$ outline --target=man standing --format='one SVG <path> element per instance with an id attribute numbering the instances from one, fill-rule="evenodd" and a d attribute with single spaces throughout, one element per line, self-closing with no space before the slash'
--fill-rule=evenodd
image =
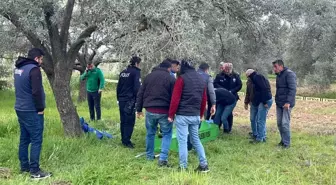
<path id="1" fill-rule="evenodd" d="M 130 61 L 130 65 L 124 70 L 120 73 L 117 88 L 117 98 L 119 106 L 120 116 L 120 122 L 121 140 L 123 145 L 128 148 L 134 148 L 134 144 L 131 141 L 131 137 L 134 129 L 135 121 L 135 106 L 136 98 L 141 82 L 139 65 L 140 67 L 141 58 L 134 56 Z"/>
<path id="2" fill-rule="evenodd" d="M 246 76 L 251 79 L 252 82 L 254 87 L 254 97 L 252 103 L 252 105 L 258 108 L 257 112 L 256 121 L 256 134 L 251 143 L 257 143 L 266 142 L 266 121 L 268 112 L 271 107 L 273 102 L 272 97 L 270 84 L 268 80 L 262 75 L 256 72 L 252 69 L 248 69 L 246 72 Z"/>
<path id="3" fill-rule="evenodd" d="M 172 123 L 168 122 L 168 115 L 170 103 L 175 81 L 175 79 L 169 74 L 171 69 L 171 63 L 167 60 L 165 60 L 148 75 L 146 77 L 139 91 L 137 98 L 137 116 L 140 117 L 143 115 L 142 110 L 143 107 L 146 108 L 146 128 L 147 132 L 146 141 L 146 151 L 148 160 L 154 160 L 155 157 L 154 152 L 154 142 L 155 136 L 157 129 L 159 123 L 162 135 L 161 151 L 158 164 L 162 167 L 163 166 L 168 166 L 168 155 L 170 147 L 172 136 Z"/>
<path id="4" fill-rule="evenodd" d="M 177 132 L 177 138 L 179 147 L 179 151 L 180 169 L 186 169 L 188 162 L 188 152 L 187 145 L 188 131 L 190 136 L 192 144 L 198 154 L 199 159 L 200 163 L 196 170 L 202 172 L 208 172 L 209 170 L 207 161 L 204 149 L 199 137 L 199 126 L 201 119 L 203 116 L 206 105 L 206 85 L 201 75 L 198 74 L 193 66 L 192 67 L 191 61 L 185 61 L 183 60 L 181 64 L 180 76 L 178 78 L 175 84 L 169 111 L 169 121 L 173 122 L 175 116 L 175 121 Z"/>
<path id="5" fill-rule="evenodd" d="M 277 123 L 281 138 L 279 145 L 284 148 L 289 148 L 291 143 L 290 138 L 291 140 L 290 129 L 290 123 L 291 111 L 295 104 L 296 89 L 297 85 L 296 80 L 296 74 L 292 71 L 286 67 L 284 67 L 284 62 L 281 60 L 277 60 L 273 62 L 273 69 L 277 76 L 276 81 L 276 97 L 275 95 L 277 118 Z"/>
<path id="6" fill-rule="evenodd" d="M 210 66 L 206 63 L 202 63 L 199 67 L 198 71 L 197 72 L 202 76 L 206 83 L 207 91 L 207 101 L 208 99 L 207 106 L 208 104 L 207 109 L 206 119 L 209 120 L 212 114 L 213 115 L 214 115 L 216 111 L 216 96 L 213 83 L 213 79 L 209 73 L 209 70 Z"/>
<path id="7" fill-rule="evenodd" d="M 257 134 L 257 132 L 256 119 L 258 111 L 258 107 L 253 105 L 254 95 L 254 86 L 252 81 L 250 77 L 249 79 L 247 75 L 246 89 L 246 93 L 245 95 L 244 106 L 245 110 L 248 110 L 249 105 L 250 107 L 250 116 L 251 132 L 248 134 L 252 137 L 250 138 L 256 138 Z"/>
<path id="8" fill-rule="evenodd" d="M 84 73 L 85 74 L 82 74 L 80 78 L 81 80 L 85 80 L 86 78 L 86 83 L 87 95 L 88 103 L 90 114 L 90 118 L 93 122 L 95 119 L 95 110 L 96 108 L 97 120 L 101 120 L 101 105 L 100 107 L 101 101 L 101 97 L 105 82 L 103 73 L 100 69 L 96 67 L 91 63 L 92 64 L 87 64 L 87 67 Z"/>
<path id="9" fill-rule="evenodd" d="M 239 74 L 234 72 L 232 63 L 221 63 L 221 68 L 222 72 L 216 76 L 216 77 L 214 81 L 214 87 L 217 88 L 222 88 L 226 89 L 233 94 L 236 98 L 236 102 L 233 104 L 229 106 L 224 107 L 222 106 L 218 106 L 217 108 L 217 112 L 216 116 L 222 114 L 221 118 L 227 117 L 227 119 L 223 120 L 222 119 L 224 129 L 224 133 L 231 133 L 233 122 L 233 115 L 232 113 L 235 107 L 237 102 L 239 99 L 238 93 L 242 87 L 242 82 L 240 78 Z M 216 123 L 219 124 L 221 123 Z"/>
<path id="10" fill-rule="evenodd" d="M 40 65 L 42 64 L 44 54 L 42 50 L 37 48 L 33 48 L 28 53 L 28 58 L 20 57 L 16 62 L 14 76 L 15 94 L 16 98 L 15 107 L 16 112 L 20 126 L 19 158 L 21 165 L 21 172 L 30 172 L 32 179 L 43 179 L 51 176 L 51 173 L 43 172 L 40 168 L 39 164 L 42 145 L 44 125 L 45 94 L 42 82 L 42 77 L 40 69 Z M 28 151 L 29 145 L 31 145 L 30 154 L 30 159 L 28 156 Z"/>

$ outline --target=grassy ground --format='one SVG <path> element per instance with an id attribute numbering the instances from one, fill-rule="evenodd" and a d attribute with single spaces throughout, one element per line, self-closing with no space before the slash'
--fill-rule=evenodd
<path id="1" fill-rule="evenodd" d="M 124 149 L 120 144 L 118 109 L 113 88 L 104 91 L 102 105 L 102 113 L 103 121 L 92 123 L 96 128 L 106 130 L 114 135 L 115 139 L 109 140 L 98 140 L 93 136 L 86 136 L 79 138 L 65 138 L 53 98 L 47 86 L 48 96 L 47 103 L 48 107 L 45 112 L 45 128 L 43 148 L 41 162 L 42 168 L 49 170 L 54 173 L 54 177 L 40 182 L 32 182 L 28 175 L 19 174 L 19 169 L 17 155 L 19 130 L 16 116 L 13 109 L 14 100 L 13 91 L 0 91 L 1 102 L 0 111 L 0 166 L 8 169 L 0 169 L 0 185 L 11 184 L 15 185 L 28 184 L 51 184 L 55 185 L 72 184 L 178 184 L 188 185 L 257 184 L 336 184 L 336 153 L 335 143 L 336 123 L 336 103 L 317 104 L 308 102 L 300 101 L 293 112 L 293 141 L 292 148 L 288 150 L 282 150 L 276 147 L 279 140 L 275 122 L 275 113 L 274 108 L 270 111 L 268 125 L 267 144 L 253 145 L 249 144 L 247 134 L 249 130 L 248 111 L 243 110 L 242 102 L 239 102 L 235 112 L 234 130 L 232 135 L 221 135 L 216 141 L 205 144 L 205 148 L 211 172 L 207 174 L 197 174 L 192 171 L 199 164 L 195 153 L 190 151 L 189 160 L 189 170 L 185 172 L 178 172 L 178 153 L 171 153 L 169 157 L 171 165 L 175 166 L 171 169 L 158 169 L 156 161 L 150 162 L 142 158 L 135 158 L 136 155 L 144 151 L 145 143 L 145 134 L 144 119 L 137 120 L 133 140 L 137 146 L 135 150 Z M 80 115 L 88 119 L 88 109 L 86 103 L 79 103 L 77 108 Z M 111 83 L 106 86 L 111 87 Z"/>

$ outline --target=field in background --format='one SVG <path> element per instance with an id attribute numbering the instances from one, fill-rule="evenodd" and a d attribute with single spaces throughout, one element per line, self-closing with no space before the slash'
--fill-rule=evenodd
<path id="1" fill-rule="evenodd" d="M 288 150 L 282 150 L 276 147 L 279 139 L 276 127 L 274 105 L 269 113 L 267 143 L 258 145 L 251 145 L 248 141 L 249 124 L 248 111 L 243 110 L 243 102 L 239 101 L 237 107 L 234 112 L 235 116 L 232 135 L 221 135 L 216 141 L 205 144 L 205 148 L 211 172 L 207 174 L 197 174 L 192 171 L 198 164 L 197 156 L 194 151 L 189 153 L 189 169 L 185 172 L 178 172 L 178 154 L 171 152 L 168 161 L 174 166 L 170 169 L 161 169 L 157 167 L 157 161 L 150 162 L 142 158 L 138 159 L 134 157 L 145 150 L 145 134 L 144 119 L 137 120 L 133 140 L 136 145 L 136 149 L 131 151 L 120 146 L 119 115 L 115 95 L 114 84 L 107 84 L 107 89 L 103 92 L 102 109 L 102 121 L 90 123 L 96 128 L 110 132 L 115 138 L 111 140 L 98 140 L 93 136 L 86 136 L 79 138 L 64 138 L 62 127 L 50 89 L 46 84 L 47 96 L 47 108 L 45 112 L 45 128 L 43 148 L 41 163 L 42 167 L 53 172 L 55 177 L 39 182 L 32 182 L 28 175 L 19 174 L 17 154 L 19 130 L 16 116 L 13 109 L 14 100 L 13 91 L 0 91 L 1 102 L 0 111 L 0 166 L 10 170 L 8 171 L 0 170 L 0 184 L 8 185 L 35 184 L 50 184 L 54 185 L 79 184 L 168 184 L 194 185 L 253 184 L 318 184 L 329 185 L 336 184 L 336 157 L 335 153 L 336 113 L 336 103 L 321 103 L 302 101 L 297 101 L 297 106 L 293 111 L 293 141 L 292 148 Z M 76 104 L 79 115 L 88 118 L 87 102 Z M 77 87 L 76 78 L 72 82 L 73 90 Z M 75 90 L 72 97 L 76 99 L 77 94 Z"/>

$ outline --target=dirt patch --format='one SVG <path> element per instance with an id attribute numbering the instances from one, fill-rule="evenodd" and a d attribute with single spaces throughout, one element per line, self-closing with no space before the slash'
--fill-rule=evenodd
<path id="1" fill-rule="evenodd" d="M 0 179 L 9 179 L 11 177 L 12 173 L 10 169 L 8 168 L 0 167 Z"/>
<path id="2" fill-rule="evenodd" d="M 308 133 L 312 134 L 323 135 L 336 135 L 336 103 L 325 102 L 305 101 L 298 100 L 292 112 L 291 128 L 295 131 Z M 243 101 L 239 101 L 234 111 L 235 116 L 244 119 L 247 123 L 245 127 L 249 129 L 249 111 L 244 110 Z M 267 125 L 268 127 L 268 131 L 277 131 L 276 118 L 276 108 L 275 101 L 268 115 L 268 121 Z M 241 97 L 242 100 L 245 97 Z"/>

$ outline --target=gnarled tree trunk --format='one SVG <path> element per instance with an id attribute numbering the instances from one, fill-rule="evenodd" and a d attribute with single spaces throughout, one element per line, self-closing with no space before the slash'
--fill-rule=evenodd
<path id="1" fill-rule="evenodd" d="M 72 72 L 72 69 L 65 66 L 64 67 L 61 65 L 57 65 L 54 70 L 55 70 L 55 74 L 54 77 L 49 78 L 53 92 L 56 103 L 57 108 L 62 122 L 65 135 L 70 136 L 79 136 L 83 133 L 82 132 L 80 125 L 79 118 L 76 108 L 72 100 L 71 95 L 70 80 Z"/>
<path id="2" fill-rule="evenodd" d="M 84 80 L 80 80 L 79 91 L 78 98 L 78 102 L 82 102 L 86 100 L 87 96 L 86 87 L 86 79 Z M 84 72 L 79 73 L 82 75 L 83 73 Z"/>

